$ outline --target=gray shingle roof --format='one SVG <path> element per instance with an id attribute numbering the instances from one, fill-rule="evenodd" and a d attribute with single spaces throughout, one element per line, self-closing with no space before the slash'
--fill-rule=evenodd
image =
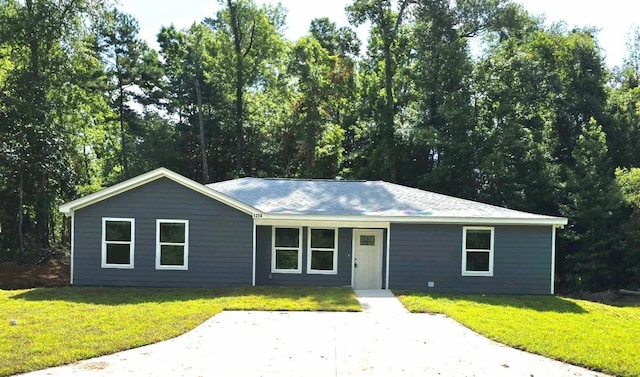
<path id="1" fill-rule="evenodd" d="M 513 210 L 417 189 L 381 181 L 353 181 L 241 178 L 206 185 L 213 189 L 268 214 L 309 215 L 350 216 L 417 217 L 432 218 L 478 218 L 540 220 L 567 220 Z"/>

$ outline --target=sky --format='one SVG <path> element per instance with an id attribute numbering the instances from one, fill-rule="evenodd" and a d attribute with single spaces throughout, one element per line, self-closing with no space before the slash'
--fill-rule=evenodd
<path id="1" fill-rule="evenodd" d="M 564 21 L 569 27 L 578 26 L 589 26 L 599 28 L 598 40 L 604 54 L 606 62 L 609 67 L 622 65 L 626 50 L 625 40 L 632 27 L 640 26 L 640 20 L 638 16 L 640 9 L 640 0 L 515 0 L 535 15 L 544 15 L 548 24 Z M 122 10 L 135 16 L 140 23 L 140 35 L 153 47 L 157 48 L 156 35 L 162 26 L 173 24 L 179 28 L 187 28 L 194 22 L 200 22 L 203 18 L 214 16 L 219 6 L 217 0 L 120 0 Z M 280 0 L 284 7 L 288 9 L 286 37 L 291 40 L 295 40 L 307 33 L 310 22 L 313 18 L 327 17 L 339 26 L 349 25 L 343 8 L 352 0 Z M 366 25 L 358 30 L 358 34 L 365 43 L 367 30 Z M 276 4 L 278 0 L 254 0 L 259 4 L 265 3 Z"/>

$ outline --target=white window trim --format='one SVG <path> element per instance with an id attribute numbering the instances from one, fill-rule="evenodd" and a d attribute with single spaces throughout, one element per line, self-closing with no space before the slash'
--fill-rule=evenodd
<path id="1" fill-rule="evenodd" d="M 134 269 L 135 229 L 135 218 L 124 218 L 102 217 L 102 227 L 101 250 L 101 267 L 104 268 L 129 269 Z M 131 231 L 131 241 L 129 242 L 130 252 L 129 256 L 130 262 L 129 264 L 107 264 L 107 243 L 117 243 L 122 244 L 127 242 L 119 241 L 118 242 L 112 241 L 106 241 L 106 224 L 108 221 L 129 222 Z"/>
<path id="2" fill-rule="evenodd" d="M 494 227 L 467 226 L 463 227 L 462 248 L 462 276 L 493 276 L 494 258 Z M 491 232 L 490 239 L 490 250 L 482 249 L 466 249 L 466 242 L 467 230 L 488 230 Z M 471 252 L 489 252 L 489 271 L 467 271 L 466 264 L 466 253 L 470 251 Z"/>
<path id="3" fill-rule="evenodd" d="M 271 273 L 295 273 L 300 274 L 302 271 L 302 227 L 288 226 L 272 226 L 272 252 Z M 278 249 L 284 250 L 297 251 L 298 261 L 297 263 L 298 267 L 297 269 L 277 269 L 276 266 L 276 229 L 279 229 L 284 228 L 297 229 L 299 234 L 298 236 L 299 240 L 297 248 L 291 247 L 278 247 Z"/>
<path id="4" fill-rule="evenodd" d="M 189 242 L 189 220 L 171 219 L 156 219 L 156 249 L 155 268 L 158 270 L 188 270 Z M 165 223 L 174 224 L 185 224 L 185 242 L 183 243 L 160 242 L 160 226 Z M 163 245 L 184 246 L 184 265 L 161 265 L 161 246 Z"/>
<path id="5" fill-rule="evenodd" d="M 338 228 L 328 227 L 308 227 L 307 246 L 307 274 L 318 274 L 333 275 L 337 274 L 337 259 L 338 249 L 337 245 L 338 241 Z M 334 243 L 333 248 L 315 248 L 314 247 L 312 251 L 311 242 L 311 233 L 312 229 L 329 230 L 334 230 Z M 322 251 L 333 251 L 333 270 L 319 270 L 311 268 L 311 259 L 313 250 Z"/>

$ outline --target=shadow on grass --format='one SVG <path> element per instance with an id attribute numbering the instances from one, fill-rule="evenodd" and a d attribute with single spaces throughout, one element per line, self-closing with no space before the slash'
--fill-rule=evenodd
<path id="1" fill-rule="evenodd" d="M 408 292 L 396 292 L 397 296 L 428 297 L 436 301 L 444 300 L 449 301 L 460 302 L 464 301 L 478 304 L 489 305 L 499 307 L 509 307 L 534 310 L 541 312 L 571 313 L 578 314 L 584 314 L 589 313 L 579 305 L 574 302 L 564 298 L 553 296 L 531 295 L 492 295 L 470 294 L 446 294 L 432 293 L 428 294 L 424 293 Z"/>
<path id="2" fill-rule="evenodd" d="M 103 305 L 121 305 L 136 304 L 152 302 L 157 303 L 181 301 L 188 301 L 206 299 L 227 298 L 260 297 L 266 299 L 305 299 L 320 303 L 348 305 L 355 300 L 353 292 L 350 288 L 284 287 L 238 287 L 216 288 L 132 288 L 110 287 L 64 287 L 60 288 L 37 288 L 11 295 L 9 299 L 33 301 L 59 301 Z"/>

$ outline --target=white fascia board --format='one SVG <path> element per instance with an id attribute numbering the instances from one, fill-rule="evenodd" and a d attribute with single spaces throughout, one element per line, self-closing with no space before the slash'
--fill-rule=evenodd
<path id="1" fill-rule="evenodd" d="M 293 218 L 281 218 L 275 219 L 270 217 L 254 218 L 255 224 L 259 226 L 299 226 L 301 225 L 315 227 L 342 227 L 365 228 L 386 228 L 389 226 L 389 222 L 379 221 L 366 221 L 367 219 L 360 218 L 355 220 L 347 220 L 339 218 L 331 219 L 318 219 L 317 217 L 307 216 L 304 218 L 297 217 Z"/>
<path id="2" fill-rule="evenodd" d="M 74 283 L 74 274 L 75 270 L 74 269 L 75 247 L 75 215 L 74 217 L 72 210 L 70 214 L 71 229 L 70 252 L 70 284 L 73 285 Z"/>
<path id="3" fill-rule="evenodd" d="M 60 212 L 68 216 L 74 211 L 88 206 L 130 190 L 141 186 L 155 180 L 162 178 L 167 178 L 188 188 L 219 201 L 243 212 L 255 216 L 262 212 L 254 208 L 217 191 L 207 187 L 201 184 L 165 168 L 159 168 L 143 174 L 94 193 L 64 204 L 59 207 Z"/>
<path id="4" fill-rule="evenodd" d="M 316 215 L 278 214 L 262 214 L 257 220 L 257 225 L 266 225 L 283 222 L 289 222 L 293 223 L 302 221 L 309 222 L 315 221 L 320 222 L 343 223 L 347 224 L 360 223 L 366 226 L 372 226 L 371 223 L 385 224 L 392 223 L 431 224 L 462 224 L 485 225 L 554 225 L 561 226 L 567 224 L 567 218 L 553 217 L 527 218 L 499 218 L 477 217 L 432 217 L 406 216 L 369 216 L 365 215 L 357 216 L 338 216 Z"/>

